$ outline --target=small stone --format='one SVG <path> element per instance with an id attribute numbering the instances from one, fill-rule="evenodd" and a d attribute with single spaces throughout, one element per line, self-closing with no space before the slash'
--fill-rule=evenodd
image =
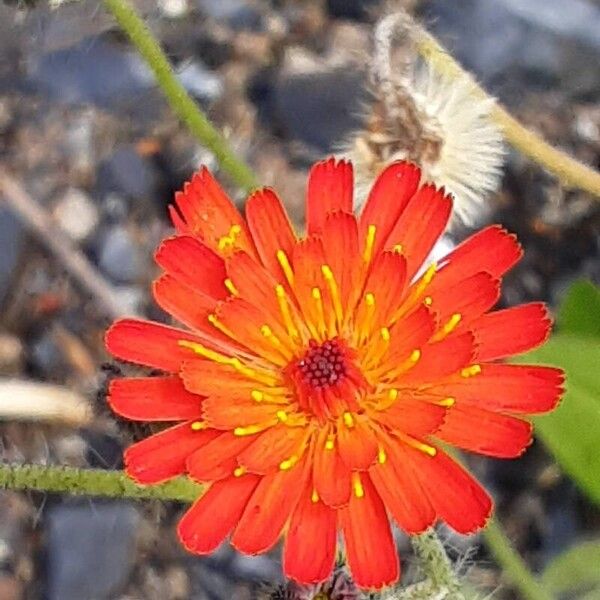
<path id="1" fill-rule="evenodd" d="M 47 556 L 47 591 L 49 600 L 100 600 L 118 597 L 128 579 L 134 564 L 135 534 L 139 518 L 135 508 L 125 503 L 115 502 L 93 503 L 86 501 L 80 504 L 62 504 L 49 509 L 47 517 L 48 543 Z"/>
<path id="2" fill-rule="evenodd" d="M 180 82 L 191 95 L 200 100 L 209 103 L 215 102 L 222 96 L 224 89 L 223 81 L 218 75 L 210 71 L 203 65 L 194 61 L 189 61 L 178 69 L 177 75 Z"/>
<path id="3" fill-rule="evenodd" d="M 108 230 L 105 235 L 99 253 L 99 265 L 103 272 L 117 283 L 133 283 L 142 276 L 143 261 L 137 244 L 128 230 L 124 227 L 120 225 L 115 225 Z"/>
<path id="4" fill-rule="evenodd" d="M 158 0 L 158 6 L 161 12 L 167 17 L 173 19 L 178 19 L 188 14 L 189 10 L 188 1 L 186 0 Z"/>
<path id="5" fill-rule="evenodd" d="M 75 188 L 69 188 L 60 198 L 53 211 L 53 215 L 59 225 L 74 241 L 79 242 L 85 241 L 95 231 L 99 221 L 98 211 L 90 197 L 82 190 Z"/>
<path id="6" fill-rule="evenodd" d="M 20 374 L 23 368 L 24 354 L 24 348 L 22 343 L 17 337 L 7 333 L 0 332 L 0 375 L 5 375 L 12 376 Z"/>

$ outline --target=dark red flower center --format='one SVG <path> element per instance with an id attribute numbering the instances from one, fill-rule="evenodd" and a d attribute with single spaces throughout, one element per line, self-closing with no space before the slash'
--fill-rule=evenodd
<path id="1" fill-rule="evenodd" d="M 340 338 L 332 338 L 321 343 L 311 340 L 303 357 L 290 363 L 287 372 L 294 384 L 300 408 L 305 413 L 315 416 L 322 423 L 331 418 L 335 419 L 347 411 L 356 411 L 360 409 L 359 399 L 367 388 L 366 380 L 355 364 L 355 353 Z"/>
<path id="2" fill-rule="evenodd" d="M 337 338 L 324 342 L 321 346 L 314 340 L 310 341 L 308 350 L 303 358 L 297 362 L 297 367 L 303 382 L 317 389 L 324 388 L 336 384 L 346 375 L 347 369 L 345 354 L 345 350 Z"/>

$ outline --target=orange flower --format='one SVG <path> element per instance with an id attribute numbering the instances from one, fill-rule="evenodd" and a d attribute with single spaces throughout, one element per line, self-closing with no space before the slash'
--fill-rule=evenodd
<path id="1" fill-rule="evenodd" d="M 563 374 L 552 367 L 505 365 L 497 360 L 528 350 L 546 340 L 551 323 L 543 305 L 536 303 L 490 312 L 499 298 L 500 278 L 523 254 L 514 237 L 497 226 L 488 227 L 461 244 L 438 264 L 422 267 L 451 214 L 451 198 L 431 185 L 419 186 L 420 171 L 409 163 L 394 163 L 377 178 L 360 218 L 353 215 L 353 166 L 331 159 L 314 165 L 307 186 L 307 236 L 298 239 L 276 194 L 270 188 L 257 191 L 247 200 L 245 221 L 207 170 L 200 170 L 176 197 L 171 213 L 178 235 L 162 243 L 155 258 L 165 272 L 153 285 L 156 302 L 189 329 L 131 319 L 120 320 L 107 332 L 106 347 L 115 357 L 163 371 L 163 376 L 113 380 L 108 398 L 113 411 L 132 420 L 181 422 L 126 449 L 126 472 L 141 484 L 153 484 L 184 473 L 209 487 L 179 522 L 178 535 L 189 552 L 210 554 L 229 535 L 233 546 L 248 555 L 266 552 L 284 535 L 283 565 L 286 576 L 305 584 L 323 581 L 333 572 L 338 530 L 342 533 L 348 565 L 359 587 L 376 590 L 398 580 L 399 564 L 389 519 L 409 534 L 420 533 L 440 519 L 462 534 L 482 528 L 491 512 L 492 500 L 473 478 L 438 446 L 440 442 L 485 455 L 505 458 L 519 456 L 531 441 L 531 425 L 519 415 L 551 411 L 561 394 Z"/>

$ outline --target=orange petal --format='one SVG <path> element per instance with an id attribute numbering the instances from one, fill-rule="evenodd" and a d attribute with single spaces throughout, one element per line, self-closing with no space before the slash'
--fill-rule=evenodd
<path id="1" fill-rule="evenodd" d="M 198 499 L 182 518 L 177 527 L 178 536 L 184 547 L 190 552 L 197 554 L 208 554 L 213 552 L 229 534 L 238 522 L 250 497 L 260 480 L 258 476 L 248 474 L 241 477 L 234 477 L 214 483 L 202 497 Z"/>
<path id="2" fill-rule="evenodd" d="M 317 583 L 324 581 L 331 575 L 335 560 L 337 534 L 336 511 L 328 506 L 318 499 L 314 501 L 311 487 L 305 489 L 292 515 L 285 539 L 283 557 L 283 569 L 285 576 L 305 585 Z"/>
<path id="3" fill-rule="evenodd" d="M 398 580 L 400 568 L 395 545 L 385 507 L 369 476 L 363 473 L 360 477 L 363 496 L 359 497 L 353 493 L 347 506 L 339 510 L 340 523 L 344 538 L 348 565 L 355 583 L 362 589 L 377 590 L 394 583 Z"/>
<path id="4" fill-rule="evenodd" d="M 426 292 L 432 300 L 431 308 L 436 314 L 440 327 L 445 324 L 456 314 L 461 316 L 460 326 L 465 326 L 494 306 L 500 296 L 500 282 L 489 274 L 481 272 L 471 276 L 451 286 L 445 286 L 437 285 L 435 276 L 430 288 Z"/>
<path id="5" fill-rule="evenodd" d="M 170 372 L 177 372 L 184 361 L 192 356 L 191 350 L 179 346 L 178 342 L 183 340 L 200 343 L 201 341 L 198 337 L 188 332 L 152 322 L 134 319 L 123 319 L 114 323 L 107 331 L 105 337 L 105 344 L 108 351 L 118 359 Z"/>
<path id="6" fill-rule="evenodd" d="M 246 554 L 258 554 L 268 550 L 274 546 L 299 499 L 300 495 L 306 484 L 308 470 L 305 463 L 302 462 L 288 470 L 281 470 L 263 477 L 250 499 L 232 536 L 231 543 L 237 550 Z"/>
<path id="7" fill-rule="evenodd" d="M 380 411 L 374 411 L 369 415 L 377 421 L 392 430 L 396 430 L 414 437 L 419 437 L 428 435 L 438 430 L 444 419 L 447 410 L 442 406 L 436 405 L 430 402 L 423 401 L 401 392 L 394 404 L 386 410 Z"/>
<path id="8" fill-rule="evenodd" d="M 170 238 L 162 242 L 155 254 L 155 260 L 166 272 L 180 282 L 193 290 L 214 300 L 224 299 L 228 294 L 224 282 L 227 276 L 223 259 L 199 240 L 189 236 L 181 236 Z"/>
<path id="9" fill-rule="evenodd" d="M 219 432 L 209 429 L 198 431 L 193 430 L 189 421 L 162 431 L 134 444 L 126 449 L 124 453 L 125 470 L 129 476 L 137 482 L 143 484 L 154 484 L 185 473 L 185 464 L 188 456 L 218 436 Z"/>
<path id="10" fill-rule="evenodd" d="M 376 230 L 373 248 L 373 256 L 377 254 L 381 248 L 385 247 L 389 236 L 399 218 L 412 196 L 416 193 L 421 174 L 420 169 L 411 163 L 403 162 L 395 162 L 388 166 L 378 177 L 371 190 L 361 214 L 359 224 L 360 237 L 363 241 L 367 238 L 368 226 L 375 226 Z"/>
<path id="11" fill-rule="evenodd" d="M 399 385 L 408 385 L 432 383 L 464 368 L 471 364 L 475 353 L 474 338 L 469 332 L 458 335 L 452 335 L 439 342 L 430 343 L 422 347 L 421 355 L 416 365 L 399 377 Z"/>
<path id="12" fill-rule="evenodd" d="M 244 252 L 237 252 L 227 260 L 227 271 L 238 292 L 239 296 L 255 306 L 259 307 L 275 321 L 281 322 L 280 312 L 275 291 L 278 281 L 261 265 Z"/>
<path id="13" fill-rule="evenodd" d="M 315 488 L 323 502 L 332 507 L 338 507 L 344 505 L 348 502 L 351 491 L 351 471 L 342 460 L 333 440 L 333 436 L 329 438 L 331 434 L 330 429 L 324 426 L 319 433 L 315 445 L 313 463 L 313 479 Z"/>
<path id="14" fill-rule="evenodd" d="M 377 491 L 381 497 L 386 507 L 400 527 L 408 534 L 417 534 L 422 532 L 432 525 L 436 517 L 435 512 L 422 488 L 414 471 L 411 462 L 405 454 L 401 443 L 387 437 L 383 447 L 385 454 L 385 461 L 379 461 L 369 469 L 369 474 Z"/>
<path id="15" fill-rule="evenodd" d="M 211 325 L 208 320 L 208 315 L 213 313 L 215 306 L 215 301 L 195 292 L 169 275 L 164 275 L 153 283 L 153 296 L 160 307 L 179 321 L 197 332 L 202 339 L 204 344 L 213 348 L 217 345 L 228 348 L 231 353 L 240 346 L 233 340 Z"/>
<path id="16" fill-rule="evenodd" d="M 289 259 L 292 253 L 293 247 L 296 242 L 296 237 L 288 216 L 279 198 L 273 190 L 267 188 L 254 192 L 247 201 L 246 208 L 246 216 L 249 228 L 262 263 L 277 279 L 284 281 L 284 275 L 277 257 L 278 251 L 282 250 Z"/>
<path id="17" fill-rule="evenodd" d="M 407 281 L 406 276 L 406 259 L 401 255 L 395 252 L 386 251 L 377 255 L 373 260 L 369 274 L 364 288 L 365 294 L 372 293 L 375 299 L 375 318 L 372 324 L 373 329 L 389 326 L 392 317 L 400 305 Z M 359 319 L 366 308 L 363 301 L 360 306 L 357 317 Z"/>
<path id="18" fill-rule="evenodd" d="M 401 245 L 401 251 L 407 262 L 407 276 L 410 281 L 421 267 L 445 229 L 452 211 L 452 200 L 450 196 L 444 193 L 444 189 L 436 189 L 434 185 L 429 184 L 420 188 L 410 200 L 398 220 L 388 239 L 386 246 L 390 249 L 397 245 Z"/>
<path id="19" fill-rule="evenodd" d="M 356 217 L 352 214 L 343 212 L 329 213 L 324 221 L 321 237 L 326 261 L 332 270 L 339 286 L 342 304 L 346 310 L 353 308 L 362 288 L 361 274 L 362 266 L 359 257 L 358 227 Z"/>
<path id="20" fill-rule="evenodd" d="M 304 453 L 312 431 L 305 427 L 292 427 L 282 424 L 270 428 L 253 436 L 253 443 L 239 455 L 239 464 L 252 472 L 264 474 L 279 468 L 282 462 L 292 459 L 300 460 Z"/>
<path id="21" fill-rule="evenodd" d="M 362 418 L 355 418 L 351 427 L 345 425 L 342 418 L 338 419 L 337 440 L 339 453 L 345 464 L 352 470 L 366 470 L 372 465 L 376 458 L 378 450 L 378 443 L 372 428 L 368 422 Z"/>
<path id="22" fill-rule="evenodd" d="M 204 420 L 212 427 L 219 429 L 234 429 L 238 427 L 246 427 L 255 424 L 271 422 L 277 422 L 277 412 L 282 409 L 282 404 L 272 404 L 265 401 L 259 402 L 252 400 L 249 393 L 247 398 L 232 399 L 231 397 L 211 396 L 205 399 L 202 407 Z"/>
<path id="23" fill-rule="evenodd" d="M 560 369 L 541 366 L 495 364 L 482 364 L 480 373 L 474 376 L 465 378 L 458 376 L 445 383 L 434 386 L 430 391 L 441 395 L 455 397 L 460 402 L 494 411 L 531 414 L 547 412 L 556 406 L 563 392 L 564 374 Z"/>
<path id="24" fill-rule="evenodd" d="M 194 174 L 190 182 L 185 184 L 183 190 L 175 194 L 175 203 L 186 225 L 186 233 L 196 236 L 219 254 L 228 255 L 239 248 L 255 256 L 254 248 L 245 223 L 236 208 L 220 186 L 207 169 L 203 167 L 200 171 Z M 181 226 L 181 219 L 174 224 Z"/>
<path id="25" fill-rule="evenodd" d="M 517 418 L 458 403 L 449 409 L 443 424 L 435 434 L 436 437 L 450 444 L 466 450 L 500 458 L 513 458 L 522 454 L 532 440 L 532 424 Z"/>
<path id="26" fill-rule="evenodd" d="M 551 327 L 551 321 L 543 303 L 531 303 L 485 314 L 469 324 L 469 330 L 474 334 L 477 344 L 477 360 L 488 361 L 506 357 L 525 352 L 543 343 L 549 335 Z"/>
<path id="27" fill-rule="evenodd" d="M 216 316 L 218 320 L 225 328 L 231 332 L 235 340 L 245 347 L 250 353 L 258 355 L 279 366 L 287 364 L 291 354 L 289 349 L 291 342 L 287 333 L 262 307 L 258 307 L 239 297 L 234 297 L 223 303 L 216 309 Z M 263 331 L 266 326 L 271 335 L 266 336 Z"/>
<path id="28" fill-rule="evenodd" d="M 492 225 L 480 231 L 466 240 L 458 246 L 440 262 L 440 272 L 435 276 L 440 285 L 449 286 L 479 272 L 485 272 L 495 278 L 499 278 L 514 266 L 522 256 L 523 252 L 514 235 L 510 234 L 499 225 Z"/>
<path id="29" fill-rule="evenodd" d="M 207 482 L 226 478 L 231 476 L 238 465 L 235 457 L 251 442 L 245 437 L 239 437 L 230 432 L 226 432 L 213 439 L 199 450 L 190 455 L 186 462 L 186 470 L 190 477 L 196 481 Z"/>
<path id="30" fill-rule="evenodd" d="M 237 400 L 247 400 L 251 398 L 254 389 L 269 389 L 260 383 L 241 374 L 232 366 L 198 358 L 193 358 L 183 363 L 181 367 L 180 374 L 187 390 L 200 395 L 228 398 L 233 402 Z"/>
<path id="31" fill-rule="evenodd" d="M 188 392 L 178 376 L 172 377 L 148 377 L 115 379 L 111 381 L 107 398 L 108 403 L 114 412 L 127 419 L 143 421 L 172 421 L 196 419 L 201 416 L 203 397 Z"/>
<path id="32" fill-rule="evenodd" d="M 405 445 L 404 452 L 414 466 L 414 470 L 438 517 L 459 533 L 464 534 L 472 533 L 484 526 L 492 511 L 492 500 L 484 489 L 459 465 L 439 449 L 434 457 Z"/>
<path id="33" fill-rule="evenodd" d="M 401 361 L 406 359 L 410 355 L 413 350 L 421 348 L 431 337 L 434 331 L 435 323 L 432 313 L 426 306 L 422 305 L 415 310 L 397 322 L 391 329 L 391 336 L 386 357 L 382 364 L 392 371 Z"/>
<path id="34" fill-rule="evenodd" d="M 353 209 L 353 171 L 351 163 L 343 160 L 337 161 L 333 157 L 314 165 L 309 173 L 306 203 L 306 216 L 307 230 L 309 235 L 317 233 L 322 229 L 326 217 L 330 212 L 341 211 L 351 213 Z"/>

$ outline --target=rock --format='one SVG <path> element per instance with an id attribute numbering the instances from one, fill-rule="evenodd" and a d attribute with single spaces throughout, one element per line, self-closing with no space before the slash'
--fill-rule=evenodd
<path id="1" fill-rule="evenodd" d="M 38 91 L 44 92 L 53 99 L 70 104 L 80 104 L 91 103 L 108 108 L 124 98 L 130 99 L 154 86 L 154 78 L 148 67 L 137 53 L 96 38 L 86 39 L 74 46 L 41 55 L 33 54 L 28 61 L 27 70 L 29 83 Z"/>
<path id="2" fill-rule="evenodd" d="M 123 588 L 127 581 L 134 564 L 135 534 L 139 519 L 138 514 L 132 506 L 119 502 L 93 503 L 85 501 L 75 504 L 62 504 L 49 509 L 46 519 L 47 535 L 47 579 L 48 600 L 102 600 L 116 597 Z"/>
<path id="3" fill-rule="evenodd" d="M 382 0 L 327 0 L 327 8 L 329 13 L 332 17 L 349 19 L 361 21 L 367 20 L 370 12 L 380 4 Z"/>
<path id="4" fill-rule="evenodd" d="M 18 264 L 18 260 L 25 236 L 25 231 L 19 220 L 14 216 L 12 212 L 0 205 L 0 303 L 3 301 L 10 288 L 9 285 L 15 273 Z"/>
<path id="5" fill-rule="evenodd" d="M 435 33 L 440 36 L 455 56 L 489 86 L 498 91 L 501 99 L 515 104 L 515 91 L 534 86 L 545 90 L 550 84 L 576 96 L 598 93 L 600 89 L 600 71 L 597 67 L 600 56 L 600 8 L 587 0 L 573 0 L 567 4 L 561 0 L 463 0 L 451 3 L 440 0 L 431 0 L 425 15 L 426 22 L 431 22 Z"/>
<path id="6" fill-rule="evenodd" d="M 151 198 L 156 192 L 158 176 L 154 167 L 149 159 L 140 155 L 133 146 L 125 145 L 119 147 L 104 161 L 99 165 L 97 177 L 97 185 L 99 193 L 104 196 L 112 192 L 134 199 L 142 199 Z"/>
<path id="7" fill-rule="evenodd" d="M 279 583 L 282 579 L 281 568 L 270 555 L 248 556 L 236 553 L 230 566 L 229 566 L 235 577 L 244 580 L 259 582 L 267 581 L 271 583 Z"/>
<path id="8" fill-rule="evenodd" d="M 107 275 L 114 281 L 118 283 L 132 283 L 141 278 L 143 266 L 143 260 L 137 244 L 128 230 L 124 227 L 120 225 L 113 225 L 105 234 L 100 249 L 98 259 L 99 265 L 103 272 Z"/>
<path id="9" fill-rule="evenodd" d="M 51 332 L 47 331 L 29 344 L 29 359 L 35 370 L 35 375 L 43 378 L 47 378 L 53 381 L 57 381 L 66 372 L 67 368 L 60 348 Z"/>
<path id="10" fill-rule="evenodd" d="M 22 370 L 24 359 L 24 348 L 20 339 L 13 335 L 6 333 L 0 332 L 0 375 L 14 376 L 20 374 Z"/>
<path id="11" fill-rule="evenodd" d="M 79 242 L 86 241 L 95 230 L 98 224 L 99 220 L 98 212 L 92 200 L 83 190 L 75 188 L 69 188 L 62 195 L 55 206 L 53 211 L 53 215 L 59 225 L 74 241 Z"/>
<path id="12" fill-rule="evenodd" d="M 250 98 L 257 104 L 261 120 L 292 140 L 301 142 L 314 150 L 314 155 L 320 155 L 331 151 L 361 123 L 360 110 L 368 98 L 365 86 L 365 74 L 358 67 L 320 68 L 312 57 L 297 52 L 289 57 L 279 73 L 264 73 L 256 78 L 251 85 Z"/>
<path id="13" fill-rule="evenodd" d="M 188 61 L 184 65 L 179 67 L 177 71 L 178 79 L 188 92 L 190 94 L 199 100 L 208 103 L 216 102 L 222 95 L 224 90 L 224 86 L 221 77 L 207 69 L 204 65 L 195 61 Z"/>
<path id="14" fill-rule="evenodd" d="M 198 8 L 206 15 L 218 21 L 225 22 L 231 27 L 236 30 L 264 31 L 264 16 L 261 9 L 257 4 L 243 0 L 196 0 Z"/>

